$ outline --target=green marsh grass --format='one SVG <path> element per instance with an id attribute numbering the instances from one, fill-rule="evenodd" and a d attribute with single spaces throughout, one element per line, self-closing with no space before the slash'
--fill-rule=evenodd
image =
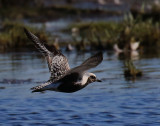
<path id="1" fill-rule="evenodd" d="M 130 42 L 133 42 L 133 40 L 138 41 L 140 41 L 140 48 L 142 49 L 146 49 L 150 48 L 151 49 L 155 49 L 160 47 L 160 21 L 155 22 L 154 23 L 152 19 L 149 19 L 144 21 L 140 18 L 134 19 L 134 17 L 130 13 L 129 15 L 125 17 L 123 21 L 119 22 L 103 22 L 83 23 L 79 23 L 71 25 L 69 29 L 75 28 L 79 29 L 79 34 L 77 37 L 81 36 L 81 40 L 84 40 L 84 43 L 94 49 L 98 49 L 103 47 L 103 49 L 112 49 L 113 45 L 116 43 L 124 47 L 130 44 Z M 76 45 L 79 42 L 75 42 Z M 75 37 L 74 40 L 76 40 Z"/>
<path id="2" fill-rule="evenodd" d="M 141 70 L 136 68 L 132 61 L 131 60 L 127 60 L 126 62 L 125 60 L 125 67 L 124 74 L 125 78 L 130 78 L 131 77 L 134 81 L 137 77 L 141 77 L 143 74 Z"/>
<path id="3" fill-rule="evenodd" d="M 33 33 L 37 33 L 35 34 L 40 37 L 41 40 L 46 41 L 48 40 L 48 36 L 45 33 L 43 28 L 41 29 L 36 28 L 24 25 L 24 24 L 16 22 L 4 21 L 6 22 L 3 22 L 1 31 L 0 32 L 0 45 L 1 51 L 4 50 L 4 51 L 7 50 L 14 50 L 22 48 L 31 47 L 32 45 L 32 44 L 26 36 L 24 32 L 24 27 L 33 32 Z"/>

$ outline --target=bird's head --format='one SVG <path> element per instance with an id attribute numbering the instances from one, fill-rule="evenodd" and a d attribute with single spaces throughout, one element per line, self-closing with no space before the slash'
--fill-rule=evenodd
<path id="1" fill-rule="evenodd" d="M 97 82 L 103 82 L 101 80 L 97 79 L 96 75 L 92 73 L 89 73 L 88 82 L 88 83 Z"/>

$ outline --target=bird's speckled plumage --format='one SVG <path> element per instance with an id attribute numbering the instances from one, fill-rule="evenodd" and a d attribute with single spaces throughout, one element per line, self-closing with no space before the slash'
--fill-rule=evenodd
<path id="1" fill-rule="evenodd" d="M 103 56 L 101 52 L 96 54 L 93 56 L 84 61 L 81 65 L 76 67 L 72 69 L 70 69 L 67 58 L 59 51 L 53 46 L 52 48 L 48 47 L 47 45 L 40 41 L 40 39 L 26 29 L 24 29 L 25 32 L 28 37 L 42 53 L 43 53 L 47 60 L 49 69 L 51 73 L 51 76 L 49 80 L 45 83 L 41 85 L 31 88 L 33 91 L 34 92 L 38 92 L 48 90 L 58 91 L 63 92 L 67 92 L 69 93 L 77 91 L 83 88 L 88 85 L 88 84 L 99 80 L 97 79 L 95 74 L 87 72 L 87 70 L 88 70 L 95 67 L 101 63 L 103 59 Z"/>
<path id="2" fill-rule="evenodd" d="M 26 29 L 24 29 L 25 32 L 27 36 L 34 44 L 37 49 L 44 55 L 47 60 L 48 65 L 50 73 L 51 73 L 50 80 L 55 81 L 57 80 L 63 75 L 70 69 L 67 58 L 58 50 L 55 47 L 55 46 L 50 47 L 42 42 L 39 38 L 30 32 Z"/>

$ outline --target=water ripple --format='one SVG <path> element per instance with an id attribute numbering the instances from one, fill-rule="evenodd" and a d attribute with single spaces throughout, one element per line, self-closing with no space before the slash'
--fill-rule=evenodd
<path id="1" fill-rule="evenodd" d="M 39 84 L 38 82 L 43 82 L 49 78 L 49 75 L 47 65 L 37 54 L 32 54 L 28 53 L 24 54 L 16 54 L 0 55 L 0 68 L 3 72 L 0 73 L 0 116 L 0 125 L 25 126 L 23 125 L 44 126 L 44 125 L 51 126 L 55 125 L 62 126 L 73 126 L 77 125 L 86 126 L 134 126 L 151 126 L 149 125 L 160 126 L 160 77 L 159 79 L 160 73 L 159 66 L 160 58 L 155 58 L 152 62 L 152 59 L 141 59 L 135 63 L 143 70 L 144 74 L 141 78 L 134 81 L 125 79 L 123 75 L 124 66 L 122 61 L 105 55 L 104 60 L 100 65 L 92 70 L 102 81 L 102 83 L 92 83 L 82 90 L 71 94 L 48 91 L 44 93 L 31 93 L 30 88 Z M 81 53 L 80 56 L 73 54 L 69 55 L 69 59 L 71 66 L 79 65 L 80 61 L 84 60 L 90 54 L 86 53 L 83 57 Z M 74 61 L 72 60 L 74 56 Z"/>

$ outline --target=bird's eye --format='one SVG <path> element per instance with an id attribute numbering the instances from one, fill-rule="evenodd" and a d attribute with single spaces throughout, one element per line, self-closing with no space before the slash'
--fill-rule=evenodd
<path id="1" fill-rule="evenodd" d="M 97 77 L 93 76 L 90 76 L 91 79 L 95 79 Z"/>

